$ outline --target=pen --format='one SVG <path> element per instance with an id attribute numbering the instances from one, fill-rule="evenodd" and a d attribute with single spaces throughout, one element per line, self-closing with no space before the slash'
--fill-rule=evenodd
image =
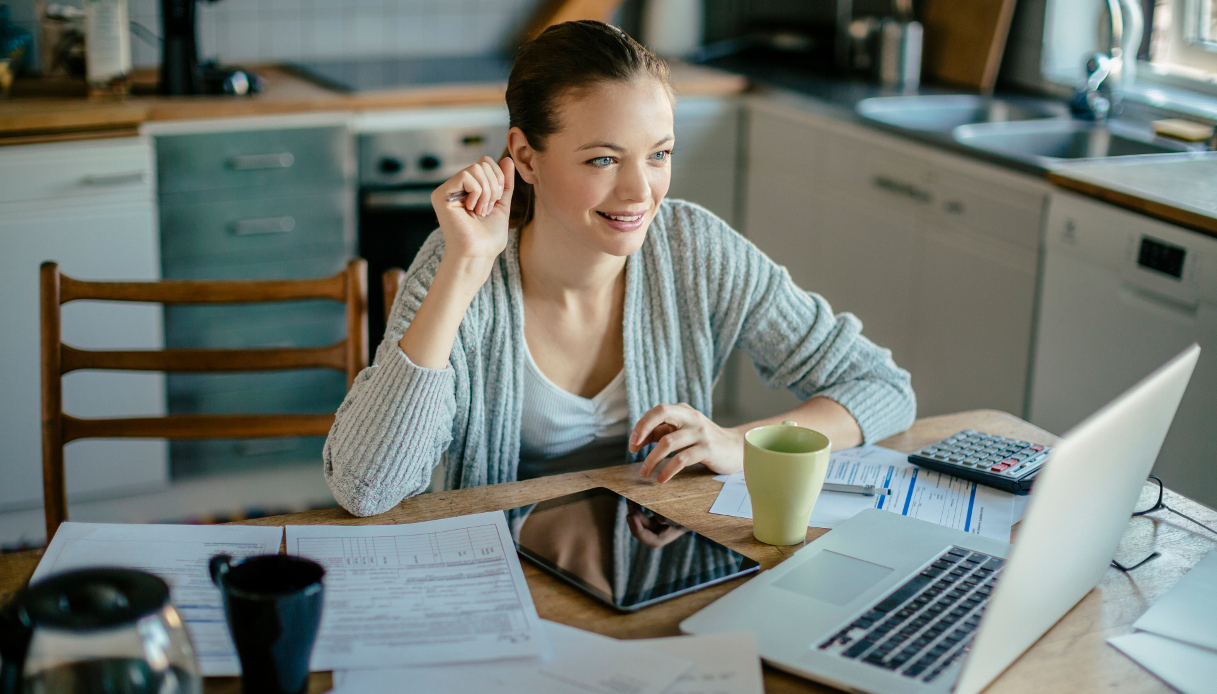
<path id="1" fill-rule="evenodd" d="M 873 485 L 860 485 L 829 483 L 824 483 L 822 487 L 823 491 L 828 491 L 844 493 L 852 493 L 870 496 L 877 495 L 891 495 L 891 490 L 887 488 L 877 487 Z"/>
<path id="2" fill-rule="evenodd" d="M 463 200 L 468 197 L 468 192 L 463 190 L 458 192 L 449 194 L 446 198 L 446 202 L 452 202 L 456 201 Z"/>

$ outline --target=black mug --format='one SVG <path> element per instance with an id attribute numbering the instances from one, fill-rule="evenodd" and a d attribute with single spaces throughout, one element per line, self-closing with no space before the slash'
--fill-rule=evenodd
<path id="1" fill-rule="evenodd" d="M 242 689 L 247 694 L 303 694 L 308 688 L 309 662 L 322 616 L 324 568 L 315 562 L 301 557 L 286 555 L 260 555 L 234 561 L 230 555 L 213 556 L 209 566 L 212 579 L 223 595 L 227 620 L 241 665 Z"/>

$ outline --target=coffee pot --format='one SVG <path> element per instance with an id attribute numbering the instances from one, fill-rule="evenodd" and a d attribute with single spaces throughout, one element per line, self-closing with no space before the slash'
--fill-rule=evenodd
<path id="1" fill-rule="evenodd" d="M 146 572 L 111 567 L 64 572 L 30 585 L 0 610 L 0 694 L 154 694 L 201 694 L 202 682 L 194 650 L 180 615 L 169 602 L 169 588 L 163 580 Z"/>

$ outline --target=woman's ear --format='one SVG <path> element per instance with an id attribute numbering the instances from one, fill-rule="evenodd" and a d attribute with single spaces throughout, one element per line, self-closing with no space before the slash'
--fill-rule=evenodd
<path id="1" fill-rule="evenodd" d="M 519 127 L 511 127 L 508 134 L 507 148 L 515 164 L 516 170 L 524 181 L 529 184 L 536 184 L 536 177 L 534 165 L 536 151 L 529 144 L 525 135 Z"/>

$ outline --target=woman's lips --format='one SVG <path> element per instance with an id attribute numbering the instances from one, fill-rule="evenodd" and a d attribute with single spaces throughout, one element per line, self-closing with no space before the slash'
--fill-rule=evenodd
<path id="1" fill-rule="evenodd" d="M 621 211 L 623 212 L 608 212 L 596 211 L 597 214 L 612 228 L 618 231 L 627 232 L 639 229 L 643 224 L 646 215 L 645 211 L 637 212 Z"/>

